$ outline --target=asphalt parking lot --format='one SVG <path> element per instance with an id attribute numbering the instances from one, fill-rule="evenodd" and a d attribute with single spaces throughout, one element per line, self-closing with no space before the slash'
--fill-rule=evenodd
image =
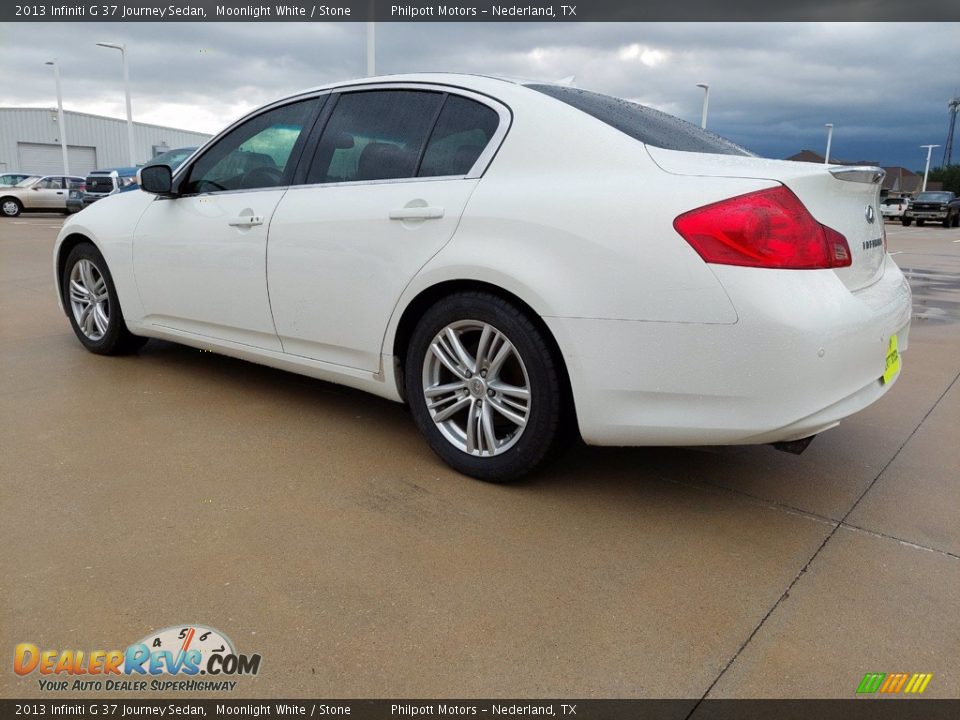
<path id="1" fill-rule="evenodd" d="M 262 654 L 260 676 L 241 680 L 232 697 L 850 697 L 866 672 L 933 672 L 925 697 L 960 696 L 960 230 L 887 226 L 891 249 L 914 285 L 914 320 L 901 378 L 885 399 L 818 438 L 801 457 L 762 447 L 621 450 L 574 447 L 546 470 L 519 485 L 495 486 L 459 477 L 432 455 L 402 407 L 355 391 L 167 343 L 150 342 L 137 357 L 102 358 L 83 350 L 56 304 L 50 267 L 58 215 L 0 220 L 0 545 L 0 649 L 7 656 L 0 682 L 2 697 L 43 696 L 35 676 L 20 679 L 9 669 L 15 643 L 32 642 L 45 649 L 122 649 L 156 629 L 197 622 L 223 630 L 241 652 Z"/>

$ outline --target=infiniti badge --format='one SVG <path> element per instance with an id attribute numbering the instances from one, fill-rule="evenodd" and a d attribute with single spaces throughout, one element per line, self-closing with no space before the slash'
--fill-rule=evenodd
<path id="1" fill-rule="evenodd" d="M 872 205 L 867 205 L 865 208 L 865 217 L 868 224 L 873 224 L 875 220 L 875 211 Z"/>

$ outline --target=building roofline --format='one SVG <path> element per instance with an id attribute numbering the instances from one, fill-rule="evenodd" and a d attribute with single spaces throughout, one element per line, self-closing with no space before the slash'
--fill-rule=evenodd
<path id="1" fill-rule="evenodd" d="M 211 133 L 142 122 L 134 120 L 132 124 L 144 127 L 188 133 L 212 137 L 216 133 Z M 125 118 L 118 118 L 73 110 L 69 110 L 65 108 L 63 113 L 105 120 L 109 120 L 123 123 L 127 123 Z M 57 112 L 57 108 L 53 107 L 17 106 L 0 106 L 0 111 L 9 110 L 23 111 L 21 110 L 48 112 Z"/>

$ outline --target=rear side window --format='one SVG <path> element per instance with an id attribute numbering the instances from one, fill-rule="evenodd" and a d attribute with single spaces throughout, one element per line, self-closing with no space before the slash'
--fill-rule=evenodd
<path id="1" fill-rule="evenodd" d="M 376 90 L 344 93 L 340 96 L 323 133 L 306 183 L 330 183 L 407 178 L 415 176 L 422 149 L 437 118 L 444 96 L 439 92 L 404 90 Z"/>
<path id="2" fill-rule="evenodd" d="M 427 177 L 464 175 L 468 173 L 491 140 L 499 125 L 499 115 L 492 109 L 480 103 L 460 96 L 450 95 L 445 102 L 424 154 L 418 176 Z"/>
<path id="3" fill-rule="evenodd" d="M 527 87 L 559 100 L 593 117 L 643 143 L 664 149 L 704 153 L 749 156 L 750 152 L 732 142 L 669 114 L 622 99 L 566 86 L 532 84 Z"/>

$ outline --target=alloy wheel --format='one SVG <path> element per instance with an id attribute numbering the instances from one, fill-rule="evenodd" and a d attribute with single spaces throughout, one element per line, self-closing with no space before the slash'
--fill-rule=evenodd
<path id="1" fill-rule="evenodd" d="M 100 271 L 92 261 L 82 257 L 76 262 L 71 270 L 69 284 L 69 296 L 72 313 L 78 327 L 89 340 L 97 342 L 103 338 L 109 327 L 110 312 L 108 292 L 105 279 Z"/>
<path id="2" fill-rule="evenodd" d="M 447 325 L 438 332 L 430 343 L 424 359 L 422 371 L 422 389 L 429 414 L 446 440 L 463 452 L 477 457 L 492 457 L 506 452 L 516 444 L 522 435 L 530 417 L 531 403 L 530 381 L 525 365 L 516 348 L 506 335 L 492 325 L 478 320 L 461 320 Z"/>

